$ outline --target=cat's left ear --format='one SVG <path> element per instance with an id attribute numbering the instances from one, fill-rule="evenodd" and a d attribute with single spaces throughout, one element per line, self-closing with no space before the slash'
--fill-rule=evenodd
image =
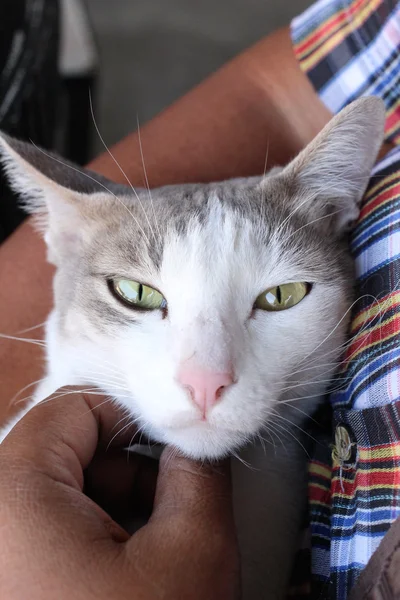
<path id="1" fill-rule="evenodd" d="M 321 132 L 278 176 L 290 191 L 290 197 L 295 204 L 293 209 L 326 230 L 340 235 L 347 231 L 358 217 L 360 208 L 360 203 L 368 184 L 372 170 L 383 141 L 385 118 L 385 109 L 383 101 L 375 97 L 366 97 L 353 102 L 332 119 Z"/>
<path id="2" fill-rule="evenodd" d="M 119 187 L 95 173 L 69 163 L 63 159 L 39 148 L 31 143 L 23 142 L 0 132 L 0 163 L 13 190 L 18 194 L 21 203 L 28 213 L 34 215 L 39 229 L 43 235 L 47 244 L 49 261 L 57 265 L 62 261 L 63 257 L 79 249 L 79 244 L 85 241 L 85 236 L 91 235 L 96 223 L 96 217 L 106 202 L 105 198 L 113 198 L 112 187 Z"/>

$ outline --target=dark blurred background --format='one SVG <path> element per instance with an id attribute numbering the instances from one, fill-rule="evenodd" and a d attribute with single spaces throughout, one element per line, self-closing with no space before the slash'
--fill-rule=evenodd
<path id="1" fill-rule="evenodd" d="M 101 132 L 109 145 L 136 128 L 136 114 L 142 124 L 236 54 L 270 32 L 284 25 L 310 4 L 310 0 L 85 0 L 88 8 L 100 55 L 100 65 L 96 114 Z M 94 151 L 101 151 L 101 145 L 94 139 Z"/>

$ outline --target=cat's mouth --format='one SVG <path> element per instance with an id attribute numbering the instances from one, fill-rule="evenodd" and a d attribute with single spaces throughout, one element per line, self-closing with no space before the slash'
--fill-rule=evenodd
<path id="1" fill-rule="evenodd" d="M 163 432 L 163 440 L 165 444 L 173 445 L 186 455 L 192 458 L 202 460 L 206 459 L 211 460 L 220 459 L 233 453 L 245 444 L 251 436 L 244 434 L 242 430 L 214 425 L 208 422 L 198 421 L 183 427 L 173 427 L 165 428 Z"/>
<path id="2" fill-rule="evenodd" d="M 222 432 L 233 435 L 241 432 L 241 430 L 235 428 L 222 425 L 218 425 L 207 420 L 202 419 L 198 418 L 181 424 L 175 424 L 166 426 L 165 429 L 173 432 L 178 431 L 195 429 L 204 433 L 208 432 L 213 433 L 218 432 Z"/>
<path id="3" fill-rule="evenodd" d="M 149 427 L 146 435 L 142 433 L 137 435 L 133 440 L 129 448 L 130 451 L 156 458 L 160 457 L 162 451 L 165 446 L 173 446 L 186 456 L 198 460 L 217 460 L 229 456 L 245 444 L 251 436 L 244 434 L 242 430 L 216 425 L 206 421 L 192 419 L 179 424 L 175 423 L 170 426 L 156 427 Z"/>

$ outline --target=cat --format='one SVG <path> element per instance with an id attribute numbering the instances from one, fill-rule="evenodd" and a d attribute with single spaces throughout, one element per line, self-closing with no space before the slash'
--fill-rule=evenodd
<path id="1" fill-rule="evenodd" d="M 334 372 L 345 339 L 353 296 L 354 266 L 348 250 L 347 234 L 358 215 L 361 200 L 382 142 L 385 116 L 383 102 L 373 97 L 357 100 L 332 119 L 319 135 L 285 167 L 274 168 L 267 175 L 205 184 L 172 185 L 149 191 L 113 183 L 96 174 L 73 166 L 31 145 L 0 134 L 0 159 L 10 183 L 29 212 L 35 215 L 48 247 L 48 260 L 55 265 L 54 306 L 46 325 L 47 374 L 26 410 L 64 385 L 96 386 L 127 410 L 151 439 L 176 447 L 194 459 L 214 459 L 236 454 L 240 460 L 233 460 L 234 503 L 243 565 L 243 597 L 250 600 L 282 598 L 288 578 L 305 494 L 305 456 L 289 427 L 297 427 L 314 411 Z M 0 439 L 13 427 L 15 420 L 3 430 Z M 275 443 L 275 437 L 285 438 L 281 445 Z"/>

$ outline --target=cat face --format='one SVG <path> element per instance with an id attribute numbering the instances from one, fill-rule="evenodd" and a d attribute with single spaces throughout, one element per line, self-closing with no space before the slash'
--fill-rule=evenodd
<path id="1" fill-rule="evenodd" d="M 131 217 L 118 209 L 104 218 L 90 241 L 86 243 L 76 262 L 62 263 L 55 278 L 55 309 L 49 329 L 49 364 L 56 378 L 60 377 L 60 365 L 66 365 L 59 381 L 99 385 L 109 394 L 121 399 L 152 438 L 175 444 L 192 456 L 220 456 L 253 436 L 274 412 L 284 389 L 305 379 L 298 373 L 291 382 L 294 372 L 313 364 L 317 356 L 329 356 L 323 363 L 334 362 L 340 350 L 347 319 L 334 328 L 346 314 L 351 298 L 351 263 L 341 246 L 310 230 L 301 219 L 284 220 L 290 213 L 276 209 L 267 217 L 259 184 L 232 183 L 215 186 L 166 190 L 186 215 L 184 224 L 179 227 L 171 216 L 163 223 L 161 209 L 166 198 L 162 191 L 155 193 L 153 200 L 159 219 L 150 219 L 154 233 L 145 228 L 149 242 L 143 239 Z M 270 311 L 256 306 L 256 299 L 269 288 L 306 282 L 308 292 L 298 304 L 285 310 Z M 126 297 L 135 298 L 135 286 L 126 282 L 142 282 L 162 295 L 166 304 L 151 310 L 144 310 L 118 296 L 114 287 L 120 285 Z M 245 189 L 245 201 L 252 204 L 251 215 L 232 206 L 231 198 Z M 306 381 L 313 380 L 316 372 L 304 371 Z M 162 242 L 158 251 L 151 252 L 161 235 Z M 131 205 L 131 211 L 139 217 L 140 209 Z M 196 198 L 200 199 L 201 209 L 196 212 Z"/>
<path id="2" fill-rule="evenodd" d="M 41 216 L 50 259 L 57 267 L 54 283 L 54 309 L 47 324 L 48 385 L 53 389 L 74 383 L 99 387 L 127 409 L 127 419 L 121 426 L 135 420 L 151 438 L 175 445 L 194 458 L 222 457 L 261 432 L 266 425 L 278 432 L 285 429 L 285 406 L 297 406 L 310 411 L 334 370 L 344 340 L 352 296 L 352 264 L 342 236 L 354 219 L 382 138 L 383 108 L 377 99 L 362 99 L 342 113 L 286 168 L 263 178 L 240 179 L 215 184 L 170 186 L 147 192 L 113 184 L 91 173 L 81 174 L 28 146 L 4 137 L 1 143 L 3 160 L 13 186 L 25 195 L 27 205 Z"/>

